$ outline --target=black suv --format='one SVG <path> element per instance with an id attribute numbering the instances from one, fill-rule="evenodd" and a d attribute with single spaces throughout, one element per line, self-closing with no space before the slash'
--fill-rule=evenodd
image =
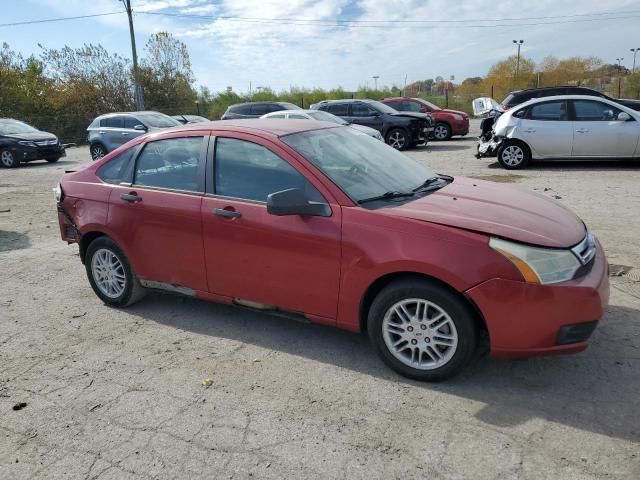
<path id="1" fill-rule="evenodd" d="M 230 105 L 221 118 L 222 120 L 231 119 L 235 119 L 258 118 L 265 114 L 276 111 L 287 110 L 301 110 L 301 108 L 294 104 L 286 102 L 264 101 L 260 102 L 252 102 Z"/>
<path id="2" fill-rule="evenodd" d="M 310 108 L 328 112 L 342 118 L 348 122 L 366 126 L 376 129 L 381 133 L 387 144 L 400 151 L 420 143 L 426 143 L 430 134 L 433 130 L 433 119 L 427 114 L 412 112 L 400 112 L 380 102 L 373 100 L 363 99 L 361 100 L 326 100 L 310 106 Z"/>
<path id="3" fill-rule="evenodd" d="M 502 106 L 507 110 L 527 101 L 536 98 L 560 95 L 585 95 L 594 96 L 607 99 L 615 102 L 632 109 L 640 111 L 640 100 L 616 99 L 608 96 L 598 91 L 583 87 L 571 86 L 561 86 L 559 87 L 548 87 L 522 90 L 511 92 L 507 96 L 502 102 Z"/>

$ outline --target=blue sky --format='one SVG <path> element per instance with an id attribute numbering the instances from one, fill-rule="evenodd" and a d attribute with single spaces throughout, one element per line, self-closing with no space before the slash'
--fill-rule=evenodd
<path id="1" fill-rule="evenodd" d="M 237 91 L 247 91 L 250 83 L 279 90 L 294 86 L 354 89 L 366 83 L 373 85 L 372 76 L 378 75 L 381 85 L 403 85 L 405 76 L 410 81 L 453 75 L 458 82 L 467 77 L 484 75 L 491 64 L 515 52 L 512 39 L 525 39 L 523 54 L 538 61 L 546 56 L 596 55 L 611 63 L 618 57 L 624 57 L 624 64 L 631 68 L 631 47 L 640 47 L 640 1 L 613 0 L 608 2 L 596 0 L 569 1 L 545 0 L 521 2 L 473 0 L 301 0 L 133 0 L 137 41 L 140 54 L 149 35 L 160 30 L 170 31 L 187 44 L 198 84 L 219 91 L 230 85 Z M 0 28 L 1 39 L 26 55 L 39 52 L 38 42 L 48 47 L 79 46 L 85 43 L 99 43 L 111 51 L 130 57 L 129 32 L 125 13 L 95 18 Z M 6 23 L 69 16 L 124 11 L 120 0 L 0 0 L 1 23 Z M 266 19 L 297 19 L 285 25 Z M 201 16 L 196 18 L 178 17 L 156 14 L 175 14 Z M 336 22 L 355 21 L 346 27 L 335 27 Z M 503 20 L 509 18 L 526 18 L 530 20 Z M 531 23 L 548 23 L 544 25 L 520 25 Z"/>

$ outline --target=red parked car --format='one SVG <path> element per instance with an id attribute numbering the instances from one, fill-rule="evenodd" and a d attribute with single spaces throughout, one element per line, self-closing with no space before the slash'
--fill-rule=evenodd
<path id="1" fill-rule="evenodd" d="M 162 289 L 204 299 L 284 314 L 353 331 L 367 331 L 375 349 L 389 366 L 407 377 L 435 381 L 454 375 L 470 362 L 481 340 L 488 338 L 492 356 L 506 358 L 583 351 L 608 301 L 607 263 L 601 246 L 577 216 L 547 197 L 491 182 L 439 175 L 381 142 L 347 127 L 307 120 L 235 120 L 185 126 L 137 138 L 100 159 L 64 176 L 56 190 L 61 238 L 78 245 L 90 283 L 98 297 L 111 306 L 124 307 L 138 300 L 150 289 Z"/>
<path id="2" fill-rule="evenodd" d="M 447 109 L 443 109 L 423 99 L 406 97 L 383 98 L 380 101 L 399 111 L 430 113 L 436 123 L 433 133 L 433 139 L 441 141 L 448 140 L 453 136 L 463 136 L 468 134 L 469 130 L 469 117 L 465 112 Z"/>

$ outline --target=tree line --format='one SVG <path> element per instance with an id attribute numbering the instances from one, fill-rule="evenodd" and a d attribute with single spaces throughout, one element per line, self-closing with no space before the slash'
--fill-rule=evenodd
<path id="1" fill-rule="evenodd" d="M 324 99 L 361 98 L 378 98 L 403 95 L 423 97 L 439 105 L 470 111 L 472 97 L 489 96 L 501 100 L 510 91 L 523 88 L 572 84 L 592 87 L 606 92 L 613 96 L 640 98 L 640 73 L 633 73 L 616 65 L 608 65 L 595 57 L 578 57 L 566 59 L 547 57 L 537 64 L 529 58 L 512 56 L 492 66 L 486 76 L 467 78 L 458 85 L 441 77 L 415 82 L 409 85 L 372 89 L 365 85 L 352 92 L 339 88 L 329 89 L 293 87 L 286 91 L 276 92 L 266 87 L 257 92 L 241 93 L 233 91 L 213 92 L 205 86 L 196 87 L 188 50 L 185 44 L 165 31 L 150 36 L 144 47 L 140 62 L 139 78 L 144 96 L 145 108 L 170 114 L 198 114 L 218 120 L 230 104 L 248 101 L 274 100 L 291 102 L 305 108 Z M 97 115 L 117 111 L 131 111 L 135 109 L 132 66 L 130 59 L 108 51 L 100 45 L 86 44 L 78 48 L 68 47 L 53 49 L 40 45 L 40 53 L 25 58 L 4 42 L 0 50 L 0 117 L 11 117 L 25 121 L 41 129 L 54 132 L 65 142 L 83 142 L 86 138 L 86 127 Z"/>

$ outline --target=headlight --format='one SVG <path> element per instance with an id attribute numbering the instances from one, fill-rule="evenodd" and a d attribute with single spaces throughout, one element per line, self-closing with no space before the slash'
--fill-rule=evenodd
<path id="1" fill-rule="evenodd" d="M 60 184 L 58 183 L 53 189 L 55 199 L 57 203 L 60 203 L 61 202 L 63 198 L 63 193 Z"/>
<path id="2" fill-rule="evenodd" d="M 464 120 L 464 117 L 461 115 L 457 114 L 453 114 L 453 116 L 456 121 L 460 121 Z"/>
<path id="3" fill-rule="evenodd" d="M 571 250 L 552 249 L 529 246 L 496 238 L 491 238 L 489 243 L 490 247 L 511 261 L 520 272 L 526 282 L 537 284 L 551 284 L 571 280 L 577 271 L 581 267 L 581 263 Z"/>
<path id="4" fill-rule="evenodd" d="M 32 141 L 18 141 L 18 144 L 24 146 L 36 147 L 36 144 Z"/>

